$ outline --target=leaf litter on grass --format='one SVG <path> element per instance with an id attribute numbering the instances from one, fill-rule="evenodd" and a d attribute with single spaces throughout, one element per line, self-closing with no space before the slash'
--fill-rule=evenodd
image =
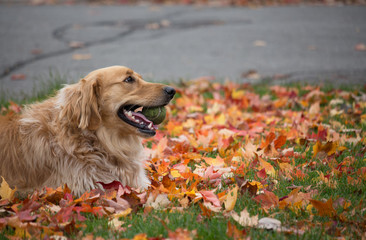
<path id="1" fill-rule="evenodd" d="M 196 205 L 197 221 L 201 222 L 207 219 L 219 218 L 226 223 L 226 237 L 237 239 L 250 237 L 253 231 L 274 231 L 280 234 L 301 235 L 316 228 L 333 238 L 354 237 L 365 238 L 366 226 L 365 182 L 366 178 L 365 137 L 366 115 L 366 94 L 361 90 L 348 91 L 336 89 L 327 92 L 316 86 L 285 87 L 281 86 L 268 86 L 265 93 L 256 93 L 256 87 L 248 84 L 226 83 L 216 83 L 206 77 L 186 82 L 177 88 L 177 96 L 168 109 L 168 119 L 154 138 L 143 141 L 149 157 L 146 167 L 152 186 L 142 192 L 123 185 L 118 182 L 102 183 L 104 190 L 95 189 L 77 198 L 66 185 L 55 189 L 46 188 L 22 198 L 18 197 L 4 180 L 1 186 L 0 221 L 1 234 L 10 239 L 29 237 L 50 239 L 59 236 L 90 239 L 93 233 L 83 234 L 91 218 L 106 218 L 108 237 L 118 239 L 132 228 L 129 220 L 136 214 L 147 216 L 158 211 L 187 213 Z M 206 238 L 193 229 L 183 225 L 174 229 L 169 229 L 169 219 L 161 219 L 156 216 L 154 220 L 160 223 L 166 231 L 165 237 L 173 239 Z M 163 239 L 163 235 L 149 236 L 144 232 L 136 232 L 133 239 Z M 20 107 L 12 102 L 8 109 L 2 108 L 2 114 L 18 114 Z"/>

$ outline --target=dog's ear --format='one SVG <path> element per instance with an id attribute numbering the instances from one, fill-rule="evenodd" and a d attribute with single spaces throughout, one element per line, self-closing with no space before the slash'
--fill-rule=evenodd
<path id="1" fill-rule="evenodd" d="M 98 76 L 94 74 L 95 75 L 89 75 L 82 79 L 79 83 L 67 86 L 60 91 L 61 111 L 60 115 L 61 119 L 67 120 L 68 124 L 75 125 L 81 129 L 96 130 L 99 126 L 101 122 L 101 118 L 98 105 L 98 98 L 100 90 L 100 86 L 98 82 Z"/>

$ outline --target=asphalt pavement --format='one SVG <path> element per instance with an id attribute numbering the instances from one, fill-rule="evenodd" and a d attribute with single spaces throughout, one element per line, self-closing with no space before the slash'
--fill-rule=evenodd
<path id="1" fill-rule="evenodd" d="M 144 78 L 150 81 L 173 81 L 196 78 L 203 76 L 214 76 L 218 81 L 227 79 L 244 82 L 257 82 L 263 79 L 276 83 L 299 81 L 313 82 L 328 81 L 337 84 L 366 84 L 366 6 L 306 6 L 249 8 L 178 6 L 154 6 L 150 5 L 132 6 L 95 6 L 91 5 L 51 6 L 1 5 L 0 7 L 0 94 L 7 94 L 11 98 L 15 98 L 18 92 L 32 93 L 35 85 L 40 86 L 48 79 L 49 73 L 62 75 L 70 82 L 74 82 L 94 69 L 114 65 L 125 65 L 142 74 Z"/>

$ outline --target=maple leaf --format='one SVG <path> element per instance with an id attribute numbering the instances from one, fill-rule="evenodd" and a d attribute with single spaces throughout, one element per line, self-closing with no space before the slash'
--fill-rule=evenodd
<path id="1" fill-rule="evenodd" d="M 243 237 L 245 237 L 247 233 L 246 233 L 245 229 L 241 230 L 240 230 L 233 224 L 229 221 L 227 223 L 227 228 L 226 233 L 228 237 L 233 239 L 236 240 L 243 239 Z"/>
<path id="2" fill-rule="evenodd" d="M 264 193 L 259 195 L 254 198 L 255 201 L 261 204 L 261 207 L 265 210 L 267 210 L 274 207 L 278 206 L 279 202 L 279 200 L 277 196 L 272 192 L 265 190 L 264 189 Z"/>
<path id="3" fill-rule="evenodd" d="M 14 193 L 16 192 L 16 188 L 12 189 L 10 188 L 8 184 L 2 176 L 2 181 L 0 187 L 0 193 L 1 199 L 5 199 L 11 201 L 12 201 L 14 197 Z"/>
<path id="4" fill-rule="evenodd" d="M 155 197 L 154 197 L 152 193 L 148 198 L 147 201 L 145 205 L 159 210 L 164 209 L 169 205 L 171 204 L 171 203 L 166 194 L 160 194 Z"/>
<path id="5" fill-rule="evenodd" d="M 336 142 L 328 142 L 325 144 L 323 144 L 319 141 L 317 141 L 315 145 L 313 147 L 313 157 L 315 157 L 319 152 L 323 152 L 327 154 L 329 156 L 335 153 L 338 147 L 338 143 Z"/>
<path id="6" fill-rule="evenodd" d="M 240 217 L 236 212 L 232 211 L 231 213 L 231 217 L 241 225 L 246 227 L 253 227 L 257 226 L 258 222 L 258 215 L 250 217 L 250 216 L 249 212 L 245 209 L 240 212 Z"/>
<path id="7" fill-rule="evenodd" d="M 219 207 L 221 206 L 221 204 L 218 198 L 214 193 L 215 190 L 210 191 L 202 190 L 203 191 L 199 191 L 199 192 L 202 196 L 205 202 L 209 202 L 213 204 L 214 206 Z"/>
<path id="8" fill-rule="evenodd" d="M 327 216 L 332 217 L 336 215 L 336 212 L 334 208 L 333 207 L 333 202 L 331 198 L 326 202 L 323 202 L 318 200 L 310 199 L 310 201 L 313 207 L 318 210 L 318 214 L 321 216 Z"/>

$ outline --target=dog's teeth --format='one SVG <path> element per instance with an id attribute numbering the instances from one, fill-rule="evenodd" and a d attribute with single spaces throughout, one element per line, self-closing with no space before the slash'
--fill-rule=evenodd
<path id="1" fill-rule="evenodd" d="M 133 117 L 132 113 L 133 112 L 129 111 L 127 113 L 128 116 Z"/>
<path id="2" fill-rule="evenodd" d="M 148 126 L 148 128 L 152 129 L 152 124 L 151 122 Z"/>

